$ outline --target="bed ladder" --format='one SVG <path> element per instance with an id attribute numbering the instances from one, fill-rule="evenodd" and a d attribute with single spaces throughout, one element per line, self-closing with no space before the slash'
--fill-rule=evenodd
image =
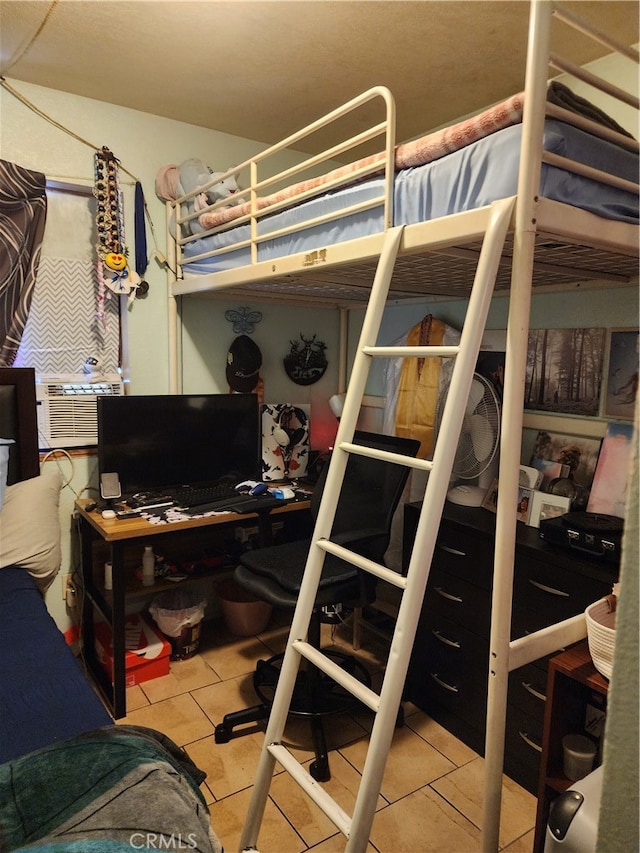
<path id="1" fill-rule="evenodd" d="M 455 455 L 505 238 L 516 199 L 502 199 L 486 209 L 487 218 L 483 241 L 459 346 L 377 347 L 376 342 L 404 229 L 395 226 L 386 233 L 365 316 L 303 579 L 269 719 L 250 806 L 240 841 L 240 850 L 255 851 L 276 760 L 346 837 L 345 851 L 361 853 L 367 846 L 387 757 L 396 724 L 397 716 Z M 320 669 L 376 714 L 366 759 L 352 817 L 347 814 L 281 742 L 302 657 Z M 332 554 L 400 589 L 403 593 L 380 696 L 305 641 L 326 553 Z M 425 494 L 410 562 L 406 577 L 331 542 L 329 538 L 349 454 L 358 454 L 428 472 Z M 377 450 L 352 443 L 371 363 L 373 358 L 456 358 L 432 461 Z"/>

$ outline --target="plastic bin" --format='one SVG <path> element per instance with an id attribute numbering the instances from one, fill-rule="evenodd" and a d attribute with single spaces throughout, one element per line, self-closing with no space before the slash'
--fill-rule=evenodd
<path id="1" fill-rule="evenodd" d="M 272 614 L 272 605 L 257 598 L 245 590 L 231 577 L 222 581 L 217 585 L 216 589 L 225 623 L 229 631 L 236 636 L 252 636 L 265 630 Z"/>

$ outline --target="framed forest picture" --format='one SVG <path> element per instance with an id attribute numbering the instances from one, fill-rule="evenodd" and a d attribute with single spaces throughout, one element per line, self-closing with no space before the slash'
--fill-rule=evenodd
<path id="1" fill-rule="evenodd" d="M 583 328 L 579 329 L 555 329 L 529 330 L 525 393 L 525 409 L 562 413 L 579 416 L 597 416 L 599 412 L 606 330 L 601 328 Z"/>

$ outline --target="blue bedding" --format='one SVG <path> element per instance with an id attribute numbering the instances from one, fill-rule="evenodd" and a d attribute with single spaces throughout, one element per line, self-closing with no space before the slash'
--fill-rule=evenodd
<path id="1" fill-rule="evenodd" d="M 111 724 L 111 719 L 71 651 L 47 609 L 42 596 L 31 576 L 22 568 L 8 567 L 0 570 L 0 763 L 11 760 L 37 749 L 59 742 L 92 729 Z"/>
<path id="2" fill-rule="evenodd" d="M 413 224 L 484 206 L 496 200 L 516 195 L 522 128 L 522 123 L 501 130 L 451 154 L 424 165 L 404 170 L 396 174 L 394 203 L 396 224 Z M 580 208 L 605 218 L 637 224 L 639 220 L 638 195 L 607 186 L 585 177 L 542 164 L 540 194 L 544 197 Z M 638 180 L 638 155 L 562 122 L 549 118 L 545 124 L 544 149 L 609 172 L 634 182 Z M 383 227 L 380 207 L 335 221 L 302 230 L 286 237 L 269 240 L 260 245 L 258 260 L 263 261 L 377 233 Z M 375 178 L 342 190 L 324 194 L 298 206 L 260 220 L 259 231 L 263 233 L 380 195 L 383 179 Z M 184 272 L 205 273 L 234 268 L 249 263 L 249 249 L 239 249 L 219 256 L 189 263 L 189 259 L 203 252 L 229 245 L 249 237 L 249 225 L 241 225 L 221 233 L 198 239 L 184 246 Z"/>

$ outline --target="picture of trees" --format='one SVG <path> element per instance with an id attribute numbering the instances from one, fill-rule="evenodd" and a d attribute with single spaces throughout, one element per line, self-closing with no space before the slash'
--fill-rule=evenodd
<path id="1" fill-rule="evenodd" d="M 556 412 L 580 416 L 598 416 L 602 381 L 603 359 L 606 331 L 598 328 L 576 329 L 556 329 L 530 330 L 528 341 L 527 372 L 525 390 L 525 409 Z"/>

